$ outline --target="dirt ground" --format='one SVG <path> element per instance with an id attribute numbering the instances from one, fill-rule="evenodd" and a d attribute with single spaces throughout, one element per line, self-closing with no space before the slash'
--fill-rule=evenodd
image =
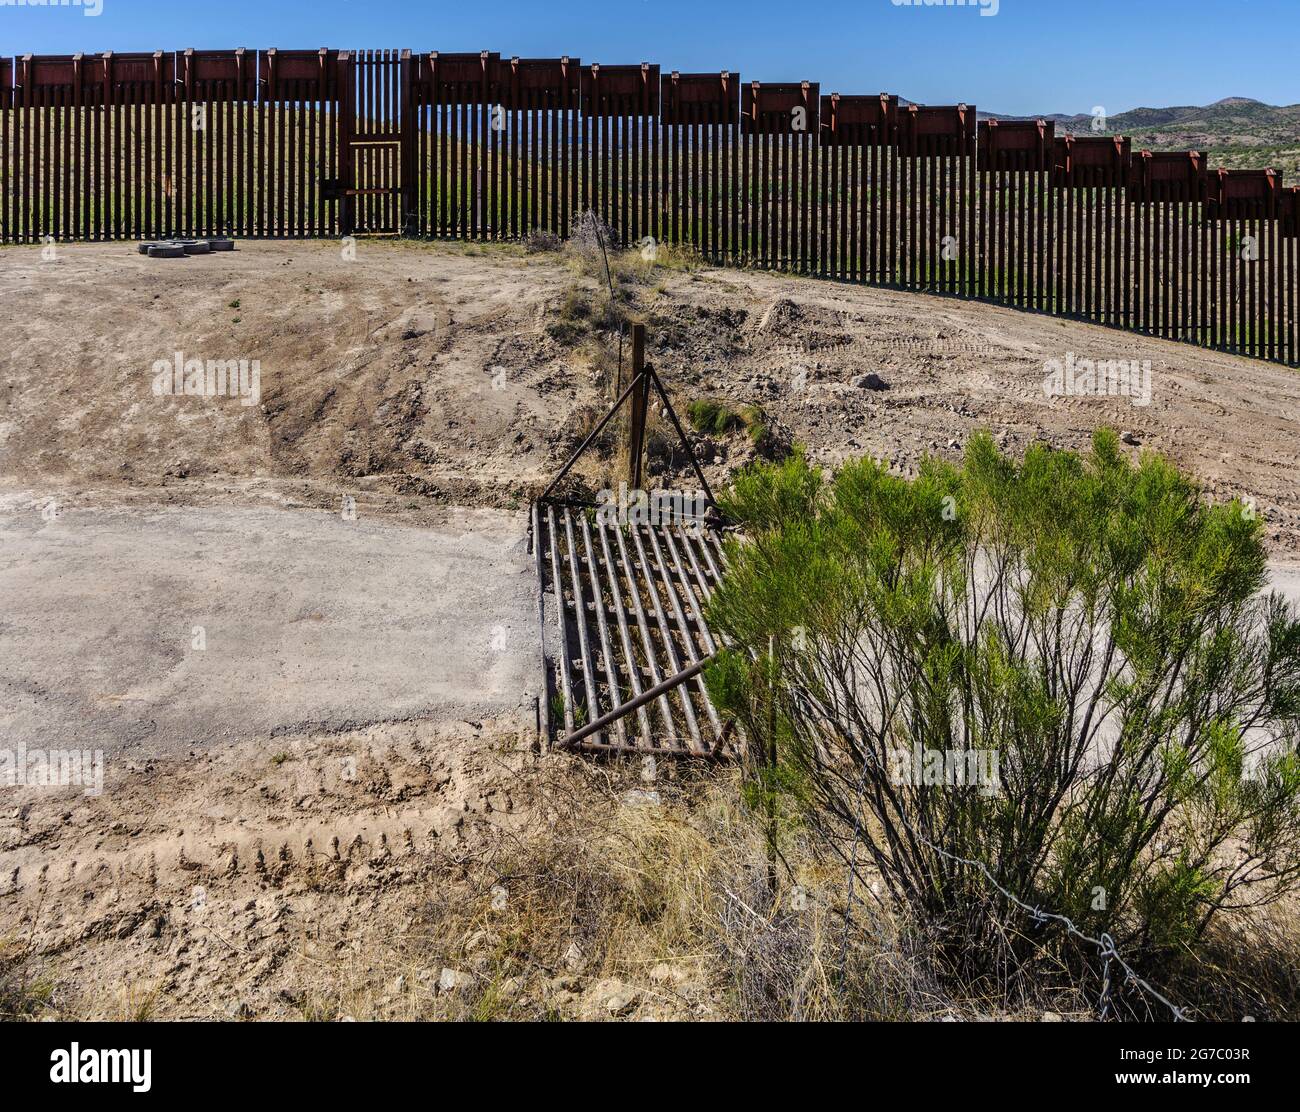
<path id="1" fill-rule="evenodd" d="M 223 612 L 249 651 L 235 650 L 222 727 L 166 750 L 120 744 L 97 797 L 72 789 L 0 788 L 0 939 L 24 952 L 48 989 L 41 1008 L 63 1015 L 226 1017 L 420 1015 L 478 973 L 470 952 L 452 969 L 447 945 L 409 956 L 430 900 L 482 899 L 495 848 L 553 825 L 557 808 L 532 786 L 562 758 L 539 754 L 505 701 L 439 696 L 485 666 L 463 652 L 459 611 L 486 633 L 505 623 L 527 644 L 530 598 L 501 596 L 494 575 L 519 571 L 527 505 L 597 418 L 617 374 L 617 333 L 607 328 L 604 279 L 569 252 L 359 241 L 353 258 L 338 243 L 247 243 L 232 255 L 149 261 L 122 244 L 0 250 L 0 297 L 12 309 L 0 325 L 0 506 L 5 536 L 23 540 L 6 555 L 2 631 L 12 644 L 50 640 L 46 656 L 14 650 L 1 661 L 9 742 L 139 741 L 76 703 L 77 676 L 165 711 L 197 682 L 157 648 L 157 613 L 190 630 L 190 604 L 219 592 L 221 570 L 254 563 L 266 587 Z M 1280 583 L 1300 585 L 1300 375 L 1287 369 L 1089 326 L 958 301 L 743 272 L 638 262 L 617 263 L 619 308 L 648 325 L 649 355 L 679 405 L 708 396 L 762 407 L 772 428 L 826 463 L 869 453 L 910 472 L 926 452 L 955 455 L 973 429 L 988 429 L 1013 452 L 1036 440 L 1076 449 L 1103 423 L 1166 455 L 1220 496 L 1250 496 L 1265 520 Z M 710 996 L 644 989 L 634 1007 L 604 978 L 576 973 L 562 950 L 543 972 L 559 1014 L 713 1015 Z M 1044 364 L 1072 353 L 1085 358 L 1151 360 L 1152 402 L 1044 396 Z M 182 358 L 258 360 L 261 392 L 256 401 L 155 395 L 155 361 Z M 694 436 L 713 484 L 754 456 L 749 439 Z M 670 769 L 600 768 L 602 792 L 657 791 Z M 372 550 L 313 525 L 348 499 L 373 540 Z M 441 565 L 475 586 L 460 607 L 413 596 L 457 591 L 435 573 Z M 144 526 L 164 512 L 195 515 L 196 529 L 153 535 Z M 307 654 L 317 671 L 282 700 L 274 680 L 294 675 Z M 592 490 L 610 481 L 613 458 L 594 458 L 581 474 Z M 284 647 L 275 630 L 322 621 L 330 628 Z M 685 476 L 677 459 L 656 460 L 656 483 L 674 486 Z M 409 657 L 412 645 L 445 654 L 428 669 Z M 527 686 L 522 655 L 501 687 Z M 332 974 L 329 1006 L 316 1000 L 326 967 Z M 83 599 L 84 611 L 53 613 L 67 598 Z M 190 575 L 178 602 L 166 582 Z M 322 599 L 301 578 L 315 566 Z M 204 704 L 222 702 L 219 672 Z M 451 538 L 458 563 L 437 563 Z M 258 671 L 261 650 L 280 671 Z M 854 384 L 870 372 L 885 389 Z"/>
<path id="2" fill-rule="evenodd" d="M 47 262 L 36 247 L 0 251 L 0 293 L 15 310 L 0 330 L 6 367 L 0 425 L 0 472 L 7 486 L 57 500 L 144 495 L 150 504 L 178 501 L 295 501 L 328 509 L 350 493 L 363 511 L 396 513 L 417 522 L 439 504 L 520 507 L 546 482 L 589 422 L 617 353 L 617 335 L 600 329 L 604 283 L 559 252 L 361 240 L 351 260 L 336 242 L 249 243 L 235 253 L 168 261 L 135 256 L 130 245 L 66 246 Z M 826 462 L 866 452 L 908 469 L 926 452 L 956 453 L 972 430 L 989 429 L 1011 450 L 1042 438 L 1061 448 L 1079 448 L 1098 425 L 1109 424 L 1196 474 L 1213 493 L 1254 497 L 1277 555 L 1300 553 L 1300 492 L 1292 479 L 1300 457 L 1300 376 L 1293 370 L 1084 324 L 955 300 L 739 271 L 640 266 L 623 265 L 623 308 L 648 326 L 649 356 L 680 401 L 714 395 L 762 406 L 776 424 Z M 187 358 L 259 360 L 260 404 L 152 395 L 153 361 L 174 359 L 177 350 Z M 1151 360 L 1151 404 L 1133 407 L 1126 398 L 1045 397 L 1044 364 L 1072 352 L 1081 358 Z M 706 445 L 711 480 L 720 481 L 750 450 L 740 438 Z M 853 380 L 874 371 L 889 387 L 863 390 Z"/>

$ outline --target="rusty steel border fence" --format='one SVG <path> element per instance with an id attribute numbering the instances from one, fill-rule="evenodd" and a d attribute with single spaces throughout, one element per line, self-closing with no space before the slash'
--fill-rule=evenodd
<path id="1" fill-rule="evenodd" d="M 823 94 L 816 82 L 745 82 L 737 72 L 662 73 L 656 64 L 584 64 L 577 58 L 504 58 L 498 53 L 243 49 L 0 58 L 0 243 L 201 236 L 304 237 L 382 234 L 489 241 L 548 234 L 567 238 L 579 214 L 596 212 L 619 244 L 683 247 L 708 261 L 985 300 L 1300 366 L 1300 191 L 1271 170 L 1211 170 L 1203 153 L 1134 151 L 1125 137 L 1056 135 L 1053 122 L 979 120 L 974 105 L 925 106 L 900 103 L 897 96 Z"/>

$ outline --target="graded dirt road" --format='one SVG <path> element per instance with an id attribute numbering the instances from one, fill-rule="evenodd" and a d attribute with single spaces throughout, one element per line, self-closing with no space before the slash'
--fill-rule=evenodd
<path id="1" fill-rule="evenodd" d="M 239 507 L 207 508 L 72 510 L 45 522 L 36 510 L 0 514 L 0 594 L 5 598 L 4 634 L 0 644 L 0 736 L 29 747 L 103 749 L 110 757 L 174 755 L 222 742 L 345 729 L 413 718 L 495 718 L 526 709 L 530 722 L 539 679 L 534 578 L 520 516 L 496 511 L 463 511 L 435 531 L 322 513 Z"/>
<path id="2" fill-rule="evenodd" d="M 1280 592 L 1295 604 L 1300 605 L 1300 563 L 1282 562 L 1277 562 L 1270 565 L 1270 588 Z"/>

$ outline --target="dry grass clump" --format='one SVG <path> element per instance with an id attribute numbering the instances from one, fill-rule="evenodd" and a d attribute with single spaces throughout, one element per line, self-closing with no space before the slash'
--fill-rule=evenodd
<path id="1" fill-rule="evenodd" d="M 14 936 L 0 937 L 0 1020 L 7 1021 L 34 1018 L 52 1007 L 55 984 L 38 959 L 28 941 Z"/>
<path id="2" fill-rule="evenodd" d="M 593 289 L 589 280 L 575 283 L 558 303 L 545 327 L 548 337 L 565 346 L 573 346 L 585 340 L 595 340 L 598 333 L 618 333 L 627 329 L 629 318 L 621 305 L 610 298 L 604 288 L 598 286 Z"/>
<path id="3" fill-rule="evenodd" d="M 534 229 L 523 237 L 522 244 L 526 253 L 531 254 L 558 252 L 563 249 L 563 241 L 559 236 L 552 232 L 540 229 Z"/>
<path id="4" fill-rule="evenodd" d="M 634 287 L 656 286 L 664 272 L 692 273 L 701 266 L 701 259 L 690 249 L 659 242 L 648 236 L 630 243 L 620 243 L 618 236 L 595 212 L 587 211 L 575 217 L 569 237 L 563 244 L 563 253 L 575 273 L 599 283 L 615 302 L 629 300 Z"/>
<path id="5" fill-rule="evenodd" d="M 1244 923 L 1222 923 L 1213 928 L 1199 953 L 1188 952 L 1170 966 L 1166 984 L 1172 995 L 1201 1016 L 1226 1021 L 1239 1021 L 1249 1016 L 1258 1021 L 1300 1021 L 1300 917 L 1295 899 L 1253 914 Z"/>
<path id="6" fill-rule="evenodd" d="M 922 938 L 901 930 L 888 916 L 859 904 L 846 930 L 842 870 L 821 865 L 797 837 L 784 846 L 785 864 L 775 893 L 768 887 L 766 850 L 761 826 L 744 806 L 738 772 L 676 766 L 646 785 L 636 764 L 591 765 L 555 755 L 529 773 L 535 806 L 546 821 L 501 840 L 493 851 L 444 861 L 429 879 L 426 896 L 412 910 L 408 931 L 386 940 L 383 955 L 363 945 L 331 989 L 313 993 L 298 1004 L 303 1016 L 475 1020 L 563 1019 L 790 1020 L 903 1019 L 941 1014 L 956 1007 L 927 960 Z M 371 990 L 377 979 L 400 988 L 379 1000 Z"/>

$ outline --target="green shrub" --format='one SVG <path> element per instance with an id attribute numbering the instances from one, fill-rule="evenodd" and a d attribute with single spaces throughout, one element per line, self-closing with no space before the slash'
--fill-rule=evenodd
<path id="1" fill-rule="evenodd" d="M 1058 923 L 1033 921 L 998 895 L 976 861 L 1027 904 L 1067 915 L 1088 934 L 1110 933 L 1126 957 L 1154 956 L 1197 944 L 1215 917 L 1274 900 L 1294 887 L 1300 868 L 1300 618 L 1279 596 L 1262 594 L 1266 573 L 1262 523 L 1242 503 L 1210 504 L 1174 467 L 1151 453 L 1133 465 L 1106 430 L 1085 456 L 1033 445 L 1020 463 L 1002 455 L 986 434 L 971 439 L 960 465 L 928 458 L 915 480 L 901 479 L 870 459 L 850 463 L 828 482 L 800 456 L 744 472 L 721 500 L 722 511 L 745 528 L 745 539 L 730 542 L 728 572 L 709 604 L 709 623 L 731 643 L 706 675 L 712 696 L 745 729 L 754 753 L 776 758 L 764 776 L 844 860 L 873 865 L 893 897 L 948 937 L 955 962 L 987 970 L 1050 940 L 1068 954 Z"/>
<path id="2" fill-rule="evenodd" d="M 766 435 L 766 418 L 761 408 L 754 406 L 731 407 L 725 402 L 714 399 L 699 399 L 688 403 L 687 414 L 692 427 L 698 432 L 715 435 L 726 435 L 734 431 L 744 430 L 756 444 Z"/>
<path id="3" fill-rule="evenodd" d="M 724 435 L 743 426 L 739 413 L 719 401 L 710 399 L 699 399 L 690 402 L 686 410 L 691 425 L 696 431 L 709 434 Z"/>

